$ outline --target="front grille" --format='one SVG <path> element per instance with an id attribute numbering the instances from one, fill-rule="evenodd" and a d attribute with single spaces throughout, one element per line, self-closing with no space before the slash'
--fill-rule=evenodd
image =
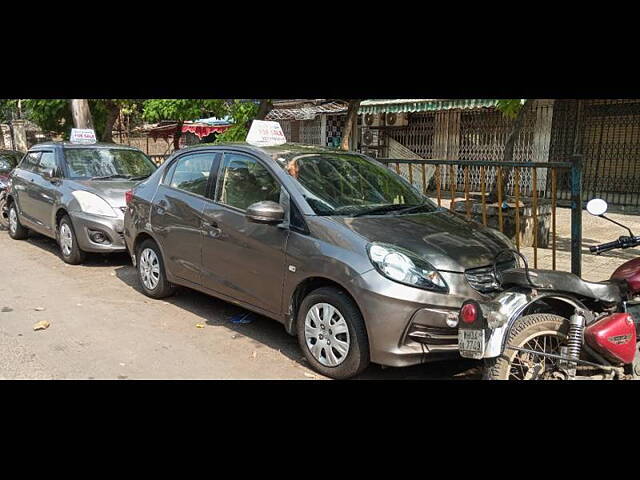
<path id="1" fill-rule="evenodd" d="M 500 290 L 500 286 L 496 280 L 493 270 L 493 265 L 489 266 L 466 270 L 465 272 L 465 276 L 470 285 L 476 290 L 481 293 L 492 293 Z M 502 271 L 516 267 L 515 259 L 503 262 L 497 264 L 498 271 Z"/>

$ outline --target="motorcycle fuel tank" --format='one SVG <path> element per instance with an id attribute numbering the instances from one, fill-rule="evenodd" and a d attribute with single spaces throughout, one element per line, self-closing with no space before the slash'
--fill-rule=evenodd
<path id="1" fill-rule="evenodd" d="M 640 293 L 640 258 L 636 258 L 623 264 L 615 270 L 610 279 L 621 280 L 626 280 L 632 294 Z"/>
<path id="2" fill-rule="evenodd" d="M 628 364 L 632 363 L 636 352 L 636 332 L 635 325 L 631 316 L 627 313 L 616 313 L 602 318 L 594 323 L 588 326 L 585 331 L 585 338 L 589 346 L 612 362 Z"/>

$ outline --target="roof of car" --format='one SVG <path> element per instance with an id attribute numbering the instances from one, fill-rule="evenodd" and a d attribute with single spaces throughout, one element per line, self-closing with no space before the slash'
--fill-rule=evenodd
<path id="1" fill-rule="evenodd" d="M 91 144 L 84 144 L 74 143 L 66 141 L 62 141 L 58 142 L 49 142 L 39 143 L 31 147 L 31 149 L 38 148 L 42 148 L 61 147 L 66 149 L 75 148 L 104 148 L 121 149 L 140 150 L 137 148 L 132 146 L 113 143 L 109 143 L 99 142 Z"/>
<path id="2" fill-rule="evenodd" d="M 179 151 L 189 150 L 190 151 L 215 147 L 237 147 L 250 151 L 262 152 L 271 156 L 274 155 L 301 154 L 306 153 L 355 153 L 341 151 L 334 148 L 318 146 L 319 145 L 309 145 L 297 143 L 288 143 L 276 146 L 261 147 L 252 145 L 245 142 L 227 142 L 223 143 L 215 144 L 210 143 L 204 144 L 199 144 Z"/>

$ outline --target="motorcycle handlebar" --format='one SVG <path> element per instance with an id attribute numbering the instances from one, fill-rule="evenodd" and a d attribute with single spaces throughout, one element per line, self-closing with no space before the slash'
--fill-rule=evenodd
<path id="1" fill-rule="evenodd" d="M 622 248 L 623 249 L 633 247 L 640 245 L 640 237 L 635 237 L 622 236 L 618 240 L 590 247 L 590 252 L 598 254 L 607 251 L 618 248 Z"/>

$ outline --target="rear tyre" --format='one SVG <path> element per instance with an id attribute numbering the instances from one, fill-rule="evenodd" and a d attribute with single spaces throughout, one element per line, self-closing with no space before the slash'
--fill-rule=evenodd
<path id="1" fill-rule="evenodd" d="M 532 314 L 517 319 L 509 331 L 506 344 L 511 346 L 555 354 L 560 354 L 560 346 L 566 344 L 569 325 L 567 319 L 557 315 L 549 314 Z M 485 360 L 484 374 L 483 378 L 491 380 L 533 380 L 549 378 L 545 373 L 550 371 L 555 360 L 513 350 L 505 349 L 504 353 L 498 357 Z"/>
<path id="2" fill-rule="evenodd" d="M 6 202 L 6 193 L 3 191 L 0 195 L 0 228 L 5 229 L 9 229 L 9 216 L 7 207 Z"/>
<path id="3" fill-rule="evenodd" d="M 76 235 L 70 217 L 65 214 L 60 221 L 58 228 L 58 241 L 62 258 L 67 264 L 76 265 L 83 263 L 86 257 L 86 253 L 79 248 Z"/>
<path id="4" fill-rule="evenodd" d="M 369 342 L 363 318 L 356 304 L 343 290 L 333 287 L 323 287 L 313 291 L 305 297 L 299 309 L 296 322 L 299 345 L 312 368 L 323 375 L 336 379 L 346 379 L 356 376 L 365 370 L 370 363 Z"/>
<path id="5" fill-rule="evenodd" d="M 158 246 L 153 240 L 147 239 L 138 247 L 136 254 L 136 262 L 140 284 L 145 295 L 155 299 L 159 299 L 167 297 L 171 295 L 175 292 L 175 286 L 167 280 L 164 264 L 161 253 Z"/>
<path id="6" fill-rule="evenodd" d="M 9 234 L 12 239 L 17 240 L 22 240 L 27 238 L 29 233 L 28 229 L 22 226 L 20 222 L 19 217 L 16 206 L 13 201 L 9 207 L 8 217 L 9 225 Z"/>

